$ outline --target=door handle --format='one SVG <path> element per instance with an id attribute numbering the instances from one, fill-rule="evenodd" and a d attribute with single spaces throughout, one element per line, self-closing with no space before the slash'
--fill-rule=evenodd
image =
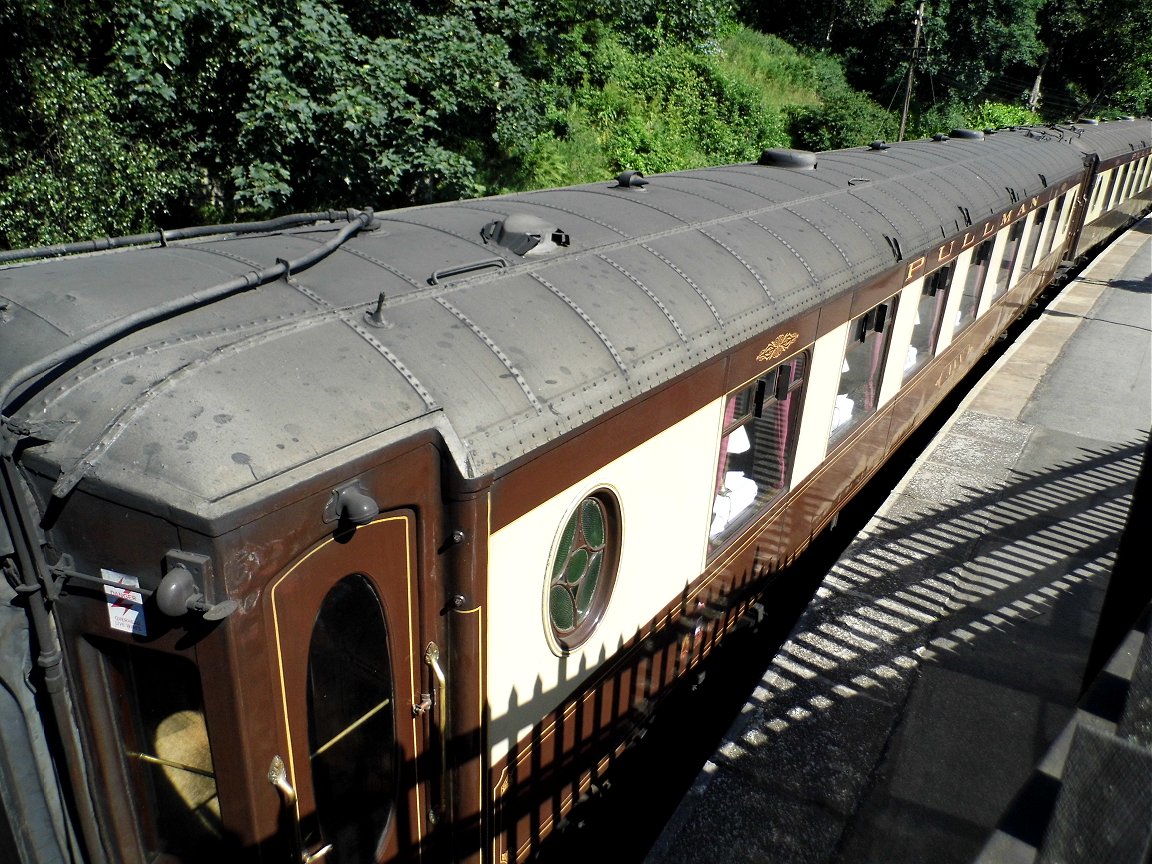
<path id="1" fill-rule="evenodd" d="M 297 793 L 288 777 L 286 766 L 282 758 L 277 754 L 273 758 L 267 774 L 267 779 L 280 795 L 284 807 L 287 811 L 292 822 L 296 855 L 296 860 L 301 864 L 310 864 L 323 858 L 333 849 L 332 844 L 327 844 L 313 853 L 307 852 L 303 842 L 298 809 L 297 805 L 298 801 Z"/>
<path id="2" fill-rule="evenodd" d="M 429 642 L 424 655 L 424 661 L 430 668 L 436 684 L 436 696 L 433 708 L 436 713 L 436 721 L 439 738 L 439 759 L 440 765 L 438 806 L 429 808 L 428 817 L 430 824 L 435 824 L 443 813 L 448 812 L 449 800 L 448 735 L 448 693 L 446 676 L 440 662 L 440 650 L 436 642 Z"/>

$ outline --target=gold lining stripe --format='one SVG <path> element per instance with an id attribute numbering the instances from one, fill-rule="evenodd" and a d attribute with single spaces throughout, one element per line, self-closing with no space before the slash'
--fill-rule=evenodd
<path id="1" fill-rule="evenodd" d="M 271 598 L 273 625 L 276 649 L 277 670 L 279 675 L 283 717 L 287 739 L 287 768 L 293 785 L 297 786 L 294 758 L 293 734 L 289 717 L 289 704 L 285 675 L 284 652 L 277 601 L 277 589 L 296 571 L 333 542 L 333 538 L 329 537 L 305 554 L 270 584 L 269 593 Z M 410 655 L 409 674 L 414 689 L 420 671 L 411 665 L 413 641 L 416 635 L 413 629 L 413 623 L 416 618 L 413 599 L 413 571 L 411 534 L 413 530 L 413 518 L 406 514 L 385 516 L 370 523 L 365 528 L 397 521 L 404 523 L 405 578 L 408 607 L 407 618 L 409 625 L 408 639 Z M 422 840 L 425 830 L 420 778 L 414 768 L 415 791 L 419 813 L 416 841 Z M 413 745 L 416 750 L 421 750 L 414 717 L 412 723 Z"/>

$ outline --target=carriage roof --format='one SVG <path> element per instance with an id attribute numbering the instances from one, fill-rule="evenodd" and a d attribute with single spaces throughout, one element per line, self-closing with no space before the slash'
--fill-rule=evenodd
<path id="1" fill-rule="evenodd" d="M 906 259 L 964 228 L 966 215 L 978 220 L 1082 171 L 1083 150 L 1094 139 L 1116 151 L 1148 133 L 1148 122 L 1094 126 L 1077 138 L 1004 131 L 979 140 L 923 141 L 818 154 L 814 170 L 742 164 L 651 176 L 644 186 L 608 182 L 386 212 L 313 267 L 135 331 L 21 395 L 14 416 L 46 440 L 34 457 L 76 483 L 82 478 L 189 513 L 219 512 L 231 495 L 362 442 L 388 442 L 428 428 L 441 433 L 465 478 L 488 474 L 733 347 L 897 266 L 893 240 Z M 241 234 L 47 260 L 0 269 L 0 377 L 122 317 L 313 250 L 343 227 L 337 222 L 265 233 Z M 536 233 L 543 241 L 525 255 L 519 254 Z"/>

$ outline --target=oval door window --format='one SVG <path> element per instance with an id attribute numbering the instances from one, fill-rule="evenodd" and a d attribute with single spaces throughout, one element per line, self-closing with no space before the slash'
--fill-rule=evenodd
<path id="1" fill-rule="evenodd" d="M 317 816 L 324 843 L 333 844 L 333 861 L 375 861 L 385 839 L 396 795 L 397 750 L 392 677 L 383 607 L 368 579 L 360 575 L 351 575 L 338 582 L 326 595 L 312 631 L 308 665 L 308 719 L 310 761 Z"/>

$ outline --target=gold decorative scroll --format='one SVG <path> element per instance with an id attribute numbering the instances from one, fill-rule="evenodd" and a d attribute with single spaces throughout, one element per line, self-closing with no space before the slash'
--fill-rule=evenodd
<path id="1" fill-rule="evenodd" d="M 774 359 L 780 356 L 800 338 L 798 333 L 792 332 L 777 337 L 758 353 L 756 360 L 759 362 L 766 362 Z"/>

